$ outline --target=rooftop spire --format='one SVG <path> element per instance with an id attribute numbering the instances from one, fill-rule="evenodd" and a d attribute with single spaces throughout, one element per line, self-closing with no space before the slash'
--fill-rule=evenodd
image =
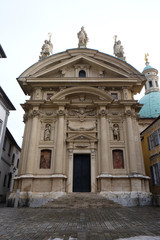
<path id="1" fill-rule="evenodd" d="M 149 54 L 147 53 L 145 53 L 145 58 L 146 64 L 146 66 L 148 62 L 148 58 Z"/>
<path id="2" fill-rule="evenodd" d="M 150 54 L 146 53 L 144 58 L 146 67 L 143 69 L 143 73 L 145 76 L 147 80 L 145 86 L 145 94 L 147 94 L 151 92 L 155 92 L 160 91 L 159 88 L 158 82 L 158 78 L 157 73 L 158 75 L 158 70 L 149 65 L 148 57 L 149 55 Z"/>

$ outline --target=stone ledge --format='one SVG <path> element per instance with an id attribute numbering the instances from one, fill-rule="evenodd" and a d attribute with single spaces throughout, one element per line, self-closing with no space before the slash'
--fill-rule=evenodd
<path id="1" fill-rule="evenodd" d="M 63 178 L 67 179 L 67 176 L 62 174 L 58 174 L 46 175 L 37 175 L 27 174 L 29 175 L 25 174 L 27 175 L 23 175 L 15 177 L 14 179 L 22 179 L 27 178 L 25 179 L 32 178 L 37 179 L 42 178 L 42 179 L 57 178 Z"/>
<path id="2" fill-rule="evenodd" d="M 150 177 L 139 174 L 135 174 L 125 175 L 119 175 L 105 174 L 101 174 L 97 176 L 97 179 L 102 178 L 137 178 L 150 179 Z"/>

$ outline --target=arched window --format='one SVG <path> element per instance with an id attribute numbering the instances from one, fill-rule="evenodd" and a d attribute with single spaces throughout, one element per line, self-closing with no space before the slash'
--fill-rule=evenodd
<path id="1" fill-rule="evenodd" d="M 43 169 L 49 169 L 51 166 L 51 150 L 45 149 L 43 150 L 41 150 L 40 163 L 40 168 Z"/>
<path id="2" fill-rule="evenodd" d="M 113 159 L 113 168 L 115 169 L 119 169 L 124 168 L 124 163 L 123 154 L 123 150 L 116 149 L 112 151 Z"/>
<path id="3" fill-rule="evenodd" d="M 80 70 L 79 73 L 79 77 L 81 78 L 85 78 L 86 76 L 86 72 L 84 70 Z"/>

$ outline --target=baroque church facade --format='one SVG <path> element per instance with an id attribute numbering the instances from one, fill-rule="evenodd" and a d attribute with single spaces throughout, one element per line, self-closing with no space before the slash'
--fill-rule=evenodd
<path id="1" fill-rule="evenodd" d="M 49 54 L 50 40 L 48 42 L 47 51 L 43 45 L 40 60 L 23 72 L 18 79 L 20 85 L 25 94 L 29 95 L 30 99 L 25 102 L 22 106 L 25 112 L 24 119 L 25 127 L 19 171 L 19 175 L 15 179 L 14 191 L 10 196 L 10 201 L 15 201 L 17 188 L 19 195 L 19 205 L 24 206 L 29 198 L 29 206 L 38 206 L 54 198 L 63 194 L 75 192 L 91 192 L 104 194 L 107 197 L 121 203 L 123 198 L 132 205 L 137 205 L 137 201 L 142 205 L 149 203 L 150 196 L 148 178 L 145 174 L 143 158 L 140 139 L 138 121 L 138 113 L 140 109 L 140 104 L 134 99 L 134 95 L 140 92 L 145 82 L 145 76 L 139 72 L 132 66 L 125 61 L 123 51 L 116 57 L 91 49 L 86 48 L 87 38 L 84 28 L 78 33 L 79 43 L 78 48 L 51 55 Z M 115 45 L 119 43 L 115 39 Z"/>

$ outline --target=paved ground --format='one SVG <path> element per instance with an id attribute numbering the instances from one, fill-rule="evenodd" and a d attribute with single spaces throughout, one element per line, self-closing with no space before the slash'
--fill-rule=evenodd
<path id="1" fill-rule="evenodd" d="M 8 239 L 15 240 L 46 240 L 50 239 L 77 240 L 107 240 L 128 239 L 132 236 L 131 240 L 149 240 L 151 239 L 160 240 L 160 208 L 156 207 L 139 207 L 129 208 L 110 205 L 100 207 L 100 203 L 97 208 L 85 206 L 79 207 L 51 207 L 51 205 L 46 208 L 12 208 L 0 207 L 0 240 L 4 240 Z"/>

